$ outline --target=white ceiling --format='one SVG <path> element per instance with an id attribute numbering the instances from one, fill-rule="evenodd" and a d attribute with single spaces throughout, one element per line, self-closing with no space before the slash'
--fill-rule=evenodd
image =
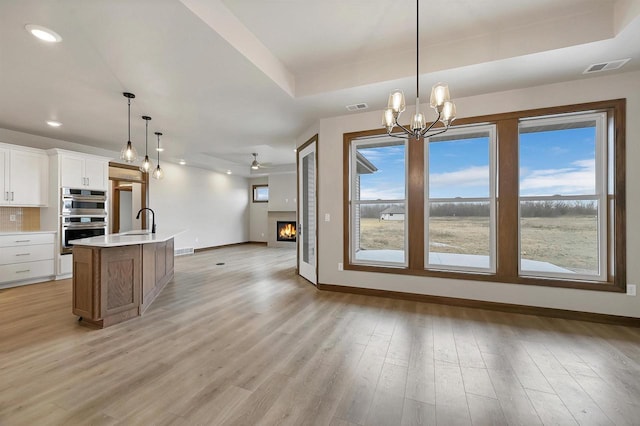
<path id="1" fill-rule="evenodd" d="M 0 127 L 118 151 L 127 139 L 125 90 L 137 94 L 132 106 L 132 140 L 139 151 L 144 151 L 144 122 L 139 116 L 150 115 L 151 145 L 155 143 L 152 131 L 163 131 L 164 158 L 174 162 L 184 157 L 190 165 L 247 175 L 253 152 L 259 153 L 259 160 L 277 165 L 294 163 L 295 137 L 320 118 L 346 114 L 345 105 L 366 101 L 372 109 L 383 109 L 389 90 L 403 87 L 408 97 L 415 96 L 415 2 L 411 0 L 78 0 L 0 0 Z M 421 85 L 426 88 L 438 81 L 448 81 L 453 98 L 582 78 L 582 71 L 591 64 L 611 60 L 632 58 L 618 73 L 640 69 L 640 0 L 424 0 L 420 1 L 421 61 Z M 61 43 L 50 45 L 33 38 L 23 27 L 29 23 L 50 27 L 64 38 Z M 45 120 L 60 120 L 64 125 L 57 129 L 47 127 Z"/>

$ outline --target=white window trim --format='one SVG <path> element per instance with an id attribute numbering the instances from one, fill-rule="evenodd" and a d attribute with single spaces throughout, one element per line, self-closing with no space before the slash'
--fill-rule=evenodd
<path id="1" fill-rule="evenodd" d="M 463 126 L 452 128 L 447 132 L 447 136 L 459 134 L 463 136 L 471 131 L 485 131 L 489 133 L 489 197 L 462 198 L 429 198 L 429 149 L 430 139 L 426 137 L 424 153 L 425 157 L 424 162 L 425 171 L 424 176 L 425 203 L 424 210 L 424 239 L 425 243 L 424 252 L 425 260 L 424 258 L 425 269 L 443 271 L 465 272 L 496 273 L 496 185 L 497 179 L 496 158 L 497 160 L 496 127 L 494 124 L 472 124 L 474 125 Z M 489 268 L 472 267 L 470 266 L 465 267 L 454 265 L 433 264 L 429 263 L 429 251 L 430 246 L 429 235 L 430 203 L 437 202 L 488 202 L 490 206 L 489 227 L 489 243 L 490 247 L 489 256 Z"/>
<path id="2" fill-rule="evenodd" d="M 608 129 L 606 112 L 597 112 L 593 113 L 573 113 L 560 116 L 554 116 L 538 117 L 520 120 L 519 128 L 537 126 L 542 123 L 551 125 L 556 124 L 569 123 L 577 121 L 596 120 L 596 146 L 595 151 L 596 175 L 595 194 L 568 196 L 519 196 L 518 205 L 518 274 L 523 277 L 542 278 L 551 278 L 594 281 L 594 277 L 596 280 L 606 282 L 608 277 L 607 232 L 608 219 L 607 214 L 608 203 L 607 199 L 608 165 L 607 154 L 608 150 L 607 135 Z M 553 201 L 564 200 L 598 200 L 598 223 L 597 228 L 598 260 L 599 274 L 589 274 L 531 271 L 522 269 L 521 228 L 521 215 L 520 210 L 522 201 L 536 201 L 539 200 L 549 200 Z"/>
<path id="3" fill-rule="evenodd" d="M 373 136 L 371 137 L 360 138 L 352 141 L 350 149 L 350 175 L 349 198 L 350 205 L 349 214 L 349 232 L 350 236 L 349 247 L 349 264 L 368 266 L 401 267 L 407 268 L 409 255 L 408 248 L 408 220 L 410 213 L 407 207 L 408 191 L 408 145 L 406 140 L 401 144 L 404 148 L 405 170 L 405 186 L 404 199 L 366 200 L 354 200 L 354 189 L 356 184 L 357 168 L 356 153 L 358 148 L 367 145 L 376 145 L 387 141 L 397 143 L 399 139 L 388 137 Z M 405 207 L 404 232 L 404 262 L 392 262 L 365 260 L 356 260 L 356 247 L 355 240 L 360 237 L 355 232 L 355 205 L 378 204 L 397 204 L 402 203 Z"/>

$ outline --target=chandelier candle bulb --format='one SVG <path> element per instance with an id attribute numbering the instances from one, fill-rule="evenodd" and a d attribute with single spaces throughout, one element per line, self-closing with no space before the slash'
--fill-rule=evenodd
<path id="1" fill-rule="evenodd" d="M 442 109 L 442 116 L 441 121 L 447 126 L 455 119 L 456 113 L 456 108 L 454 103 L 450 101 L 446 101 L 443 106 Z"/>
<path id="2" fill-rule="evenodd" d="M 393 109 L 389 108 L 388 108 L 383 111 L 382 123 L 383 127 L 387 127 L 387 131 L 392 131 L 393 128 L 395 124 L 395 120 L 394 113 Z"/>
<path id="3" fill-rule="evenodd" d="M 411 130 L 416 131 L 414 130 L 419 130 L 419 131 L 423 130 L 426 126 L 425 125 L 425 119 L 423 114 L 419 112 L 417 112 L 414 116 L 411 123 Z"/>
<path id="4" fill-rule="evenodd" d="M 398 114 L 404 112 L 406 108 L 405 98 L 402 90 L 396 90 L 391 93 L 389 97 L 388 106 L 394 113 Z"/>
<path id="5" fill-rule="evenodd" d="M 445 83 L 437 83 L 432 89 L 430 103 L 432 108 L 436 109 L 439 112 L 441 112 L 445 102 L 450 101 L 450 97 L 448 85 Z"/>

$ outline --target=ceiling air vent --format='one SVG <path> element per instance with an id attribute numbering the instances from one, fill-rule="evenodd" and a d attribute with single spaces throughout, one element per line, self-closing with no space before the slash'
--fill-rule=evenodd
<path id="1" fill-rule="evenodd" d="M 621 68 L 624 65 L 631 59 L 629 58 L 625 59 L 606 62 L 591 65 L 582 73 L 585 74 L 613 70 Z"/>
<path id="2" fill-rule="evenodd" d="M 368 109 L 368 105 L 365 103 L 359 103 L 357 104 L 347 105 L 346 107 L 348 111 L 355 111 L 364 110 Z"/>

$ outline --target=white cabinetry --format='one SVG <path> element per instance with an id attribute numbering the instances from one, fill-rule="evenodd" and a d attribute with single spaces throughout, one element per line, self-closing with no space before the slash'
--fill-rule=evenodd
<path id="1" fill-rule="evenodd" d="M 62 187 L 78 188 L 82 188 L 100 190 L 107 190 L 108 182 L 108 161 L 80 155 L 72 155 L 64 153 L 60 155 L 60 181 Z"/>
<path id="2" fill-rule="evenodd" d="M 0 287 L 4 287 L 40 281 L 44 278 L 52 277 L 55 273 L 54 268 L 54 245 L 55 233 L 17 233 L 0 235 Z"/>
<path id="3" fill-rule="evenodd" d="M 2 192 L 0 199 L 0 205 L 8 206 L 32 206 L 37 207 L 48 206 L 48 157 L 44 152 L 25 148 L 9 148 L 5 145 L 0 145 L 0 188 Z"/>

